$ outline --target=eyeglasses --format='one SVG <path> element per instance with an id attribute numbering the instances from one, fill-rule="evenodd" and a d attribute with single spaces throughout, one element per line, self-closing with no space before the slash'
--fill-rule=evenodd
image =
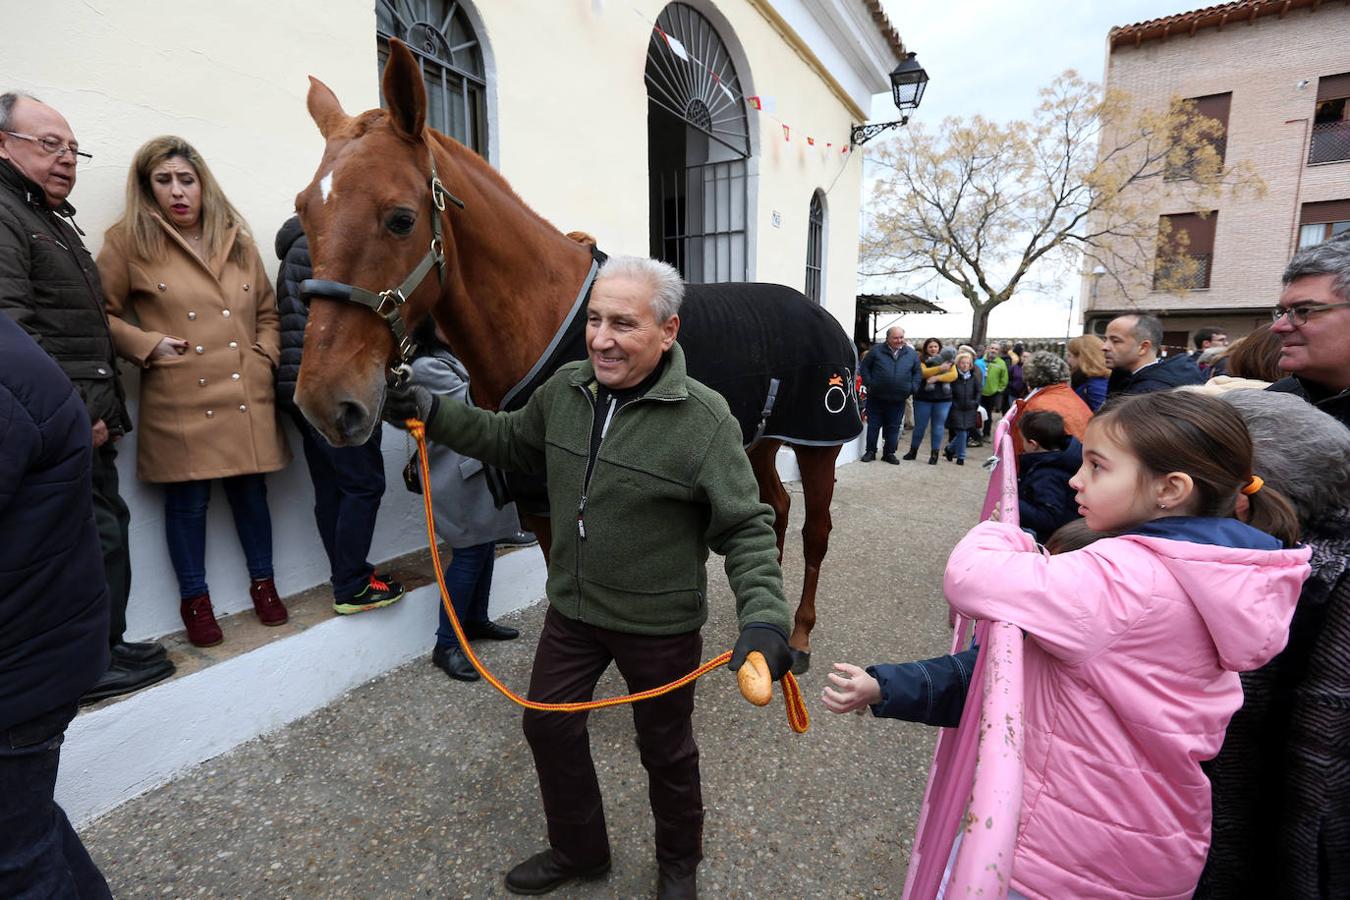
<path id="1" fill-rule="evenodd" d="M 1338 308 L 1350 307 L 1350 301 L 1328 304 L 1316 304 L 1312 303 L 1286 307 L 1276 306 L 1271 311 L 1272 323 L 1278 323 L 1284 316 L 1288 315 L 1294 327 L 1301 327 L 1306 325 L 1309 317 L 1319 313 Z"/>
<path id="2" fill-rule="evenodd" d="M 77 163 L 79 159 L 92 160 L 92 154 L 80 151 L 75 144 L 64 144 L 60 139 L 50 136 L 40 138 L 31 135 L 4 130 L 4 134 L 24 140 L 36 142 L 48 155 L 55 155 L 59 158 L 68 152 L 74 157 Z"/>

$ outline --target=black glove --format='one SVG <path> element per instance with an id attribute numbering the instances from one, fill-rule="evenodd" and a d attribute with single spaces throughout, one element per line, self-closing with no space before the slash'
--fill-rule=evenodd
<path id="1" fill-rule="evenodd" d="M 774 625 L 766 623 L 750 623 L 743 628 L 733 651 L 729 667 L 732 672 L 738 671 L 751 651 L 758 651 L 763 655 L 768 666 L 772 680 L 778 681 L 790 670 L 792 663 L 792 655 L 786 636 L 783 631 Z"/>
<path id="2" fill-rule="evenodd" d="M 439 403 L 438 397 L 421 385 L 413 384 L 387 385 L 384 406 L 381 413 L 383 419 L 402 429 L 406 419 L 415 418 L 427 423 L 433 418 Z"/>

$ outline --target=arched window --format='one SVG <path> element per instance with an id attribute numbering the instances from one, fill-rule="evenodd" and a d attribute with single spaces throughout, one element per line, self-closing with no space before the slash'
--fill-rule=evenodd
<path id="1" fill-rule="evenodd" d="M 461 3 L 448 0 L 376 0 L 377 38 L 379 72 L 383 71 L 388 55 L 390 38 L 398 38 L 407 44 L 419 61 L 428 95 L 427 125 L 454 138 L 483 156 L 487 157 L 487 86 L 482 48 Z"/>
<path id="2" fill-rule="evenodd" d="M 749 128 L 743 90 L 730 52 L 711 22 L 688 4 L 675 2 L 662 9 L 650 39 L 645 74 L 648 98 L 648 159 L 650 186 L 650 255 L 670 263 L 691 283 L 747 280 L 748 176 L 746 161 L 750 154 Z"/>
<path id="3" fill-rule="evenodd" d="M 825 214 L 822 193 L 818 190 L 812 194 L 809 210 L 808 239 L 807 243 L 806 262 L 805 295 L 816 303 L 823 303 L 823 284 L 822 286 Z"/>

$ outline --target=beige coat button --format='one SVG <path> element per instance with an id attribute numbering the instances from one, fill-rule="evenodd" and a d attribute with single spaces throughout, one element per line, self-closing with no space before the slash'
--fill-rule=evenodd
<path id="1" fill-rule="evenodd" d="M 195 311 L 189 311 L 187 314 L 187 318 L 190 320 L 194 320 L 198 317 Z"/>
<path id="2" fill-rule="evenodd" d="M 211 418 L 214 414 L 213 410 L 207 410 L 205 413 L 206 417 Z"/>
<path id="3" fill-rule="evenodd" d="M 167 287 L 165 283 L 157 283 L 157 289 L 162 292 L 166 291 Z"/>
<path id="4" fill-rule="evenodd" d="M 204 386 L 207 384 L 207 380 L 204 378 L 199 378 L 198 380 L 199 386 Z"/>
<path id="5" fill-rule="evenodd" d="M 244 283 L 242 287 L 243 287 L 243 291 L 247 292 L 250 291 L 250 284 L 248 283 Z"/>
<path id="6" fill-rule="evenodd" d="M 224 318 L 228 318 L 231 316 L 231 312 L 229 309 L 225 309 L 221 312 Z"/>
<path id="7" fill-rule="evenodd" d="M 196 353 L 200 354 L 204 354 L 204 347 L 201 345 L 197 345 L 194 349 Z"/>
<path id="8" fill-rule="evenodd" d="M 231 349 L 237 349 L 238 345 L 237 341 L 232 341 L 227 345 Z"/>
<path id="9" fill-rule="evenodd" d="M 247 411 L 247 407 L 244 403 L 239 406 L 239 411 L 242 413 Z"/>
<path id="10" fill-rule="evenodd" d="M 231 380 L 238 381 L 241 377 L 239 373 L 236 372 L 231 374 Z"/>

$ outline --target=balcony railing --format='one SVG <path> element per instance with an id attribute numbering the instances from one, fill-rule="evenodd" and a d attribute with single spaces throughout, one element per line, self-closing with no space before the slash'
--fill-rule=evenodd
<path id="1" fill-rule="evenodd" d="M 1211 254 L 1188 254 L 1171 258 L 1161 258 L 1157 261 L 1154 272 L 1153 290 L 1185 290 L 1209 288 L 1213 258 Z"/>
<path id="2" fill-rule="evenodd" d="M 1350 160 L 1350 122 L 1340 121 L 1313 125 L 1310 143 L 1308 164 L 1316 164 Z"/>

